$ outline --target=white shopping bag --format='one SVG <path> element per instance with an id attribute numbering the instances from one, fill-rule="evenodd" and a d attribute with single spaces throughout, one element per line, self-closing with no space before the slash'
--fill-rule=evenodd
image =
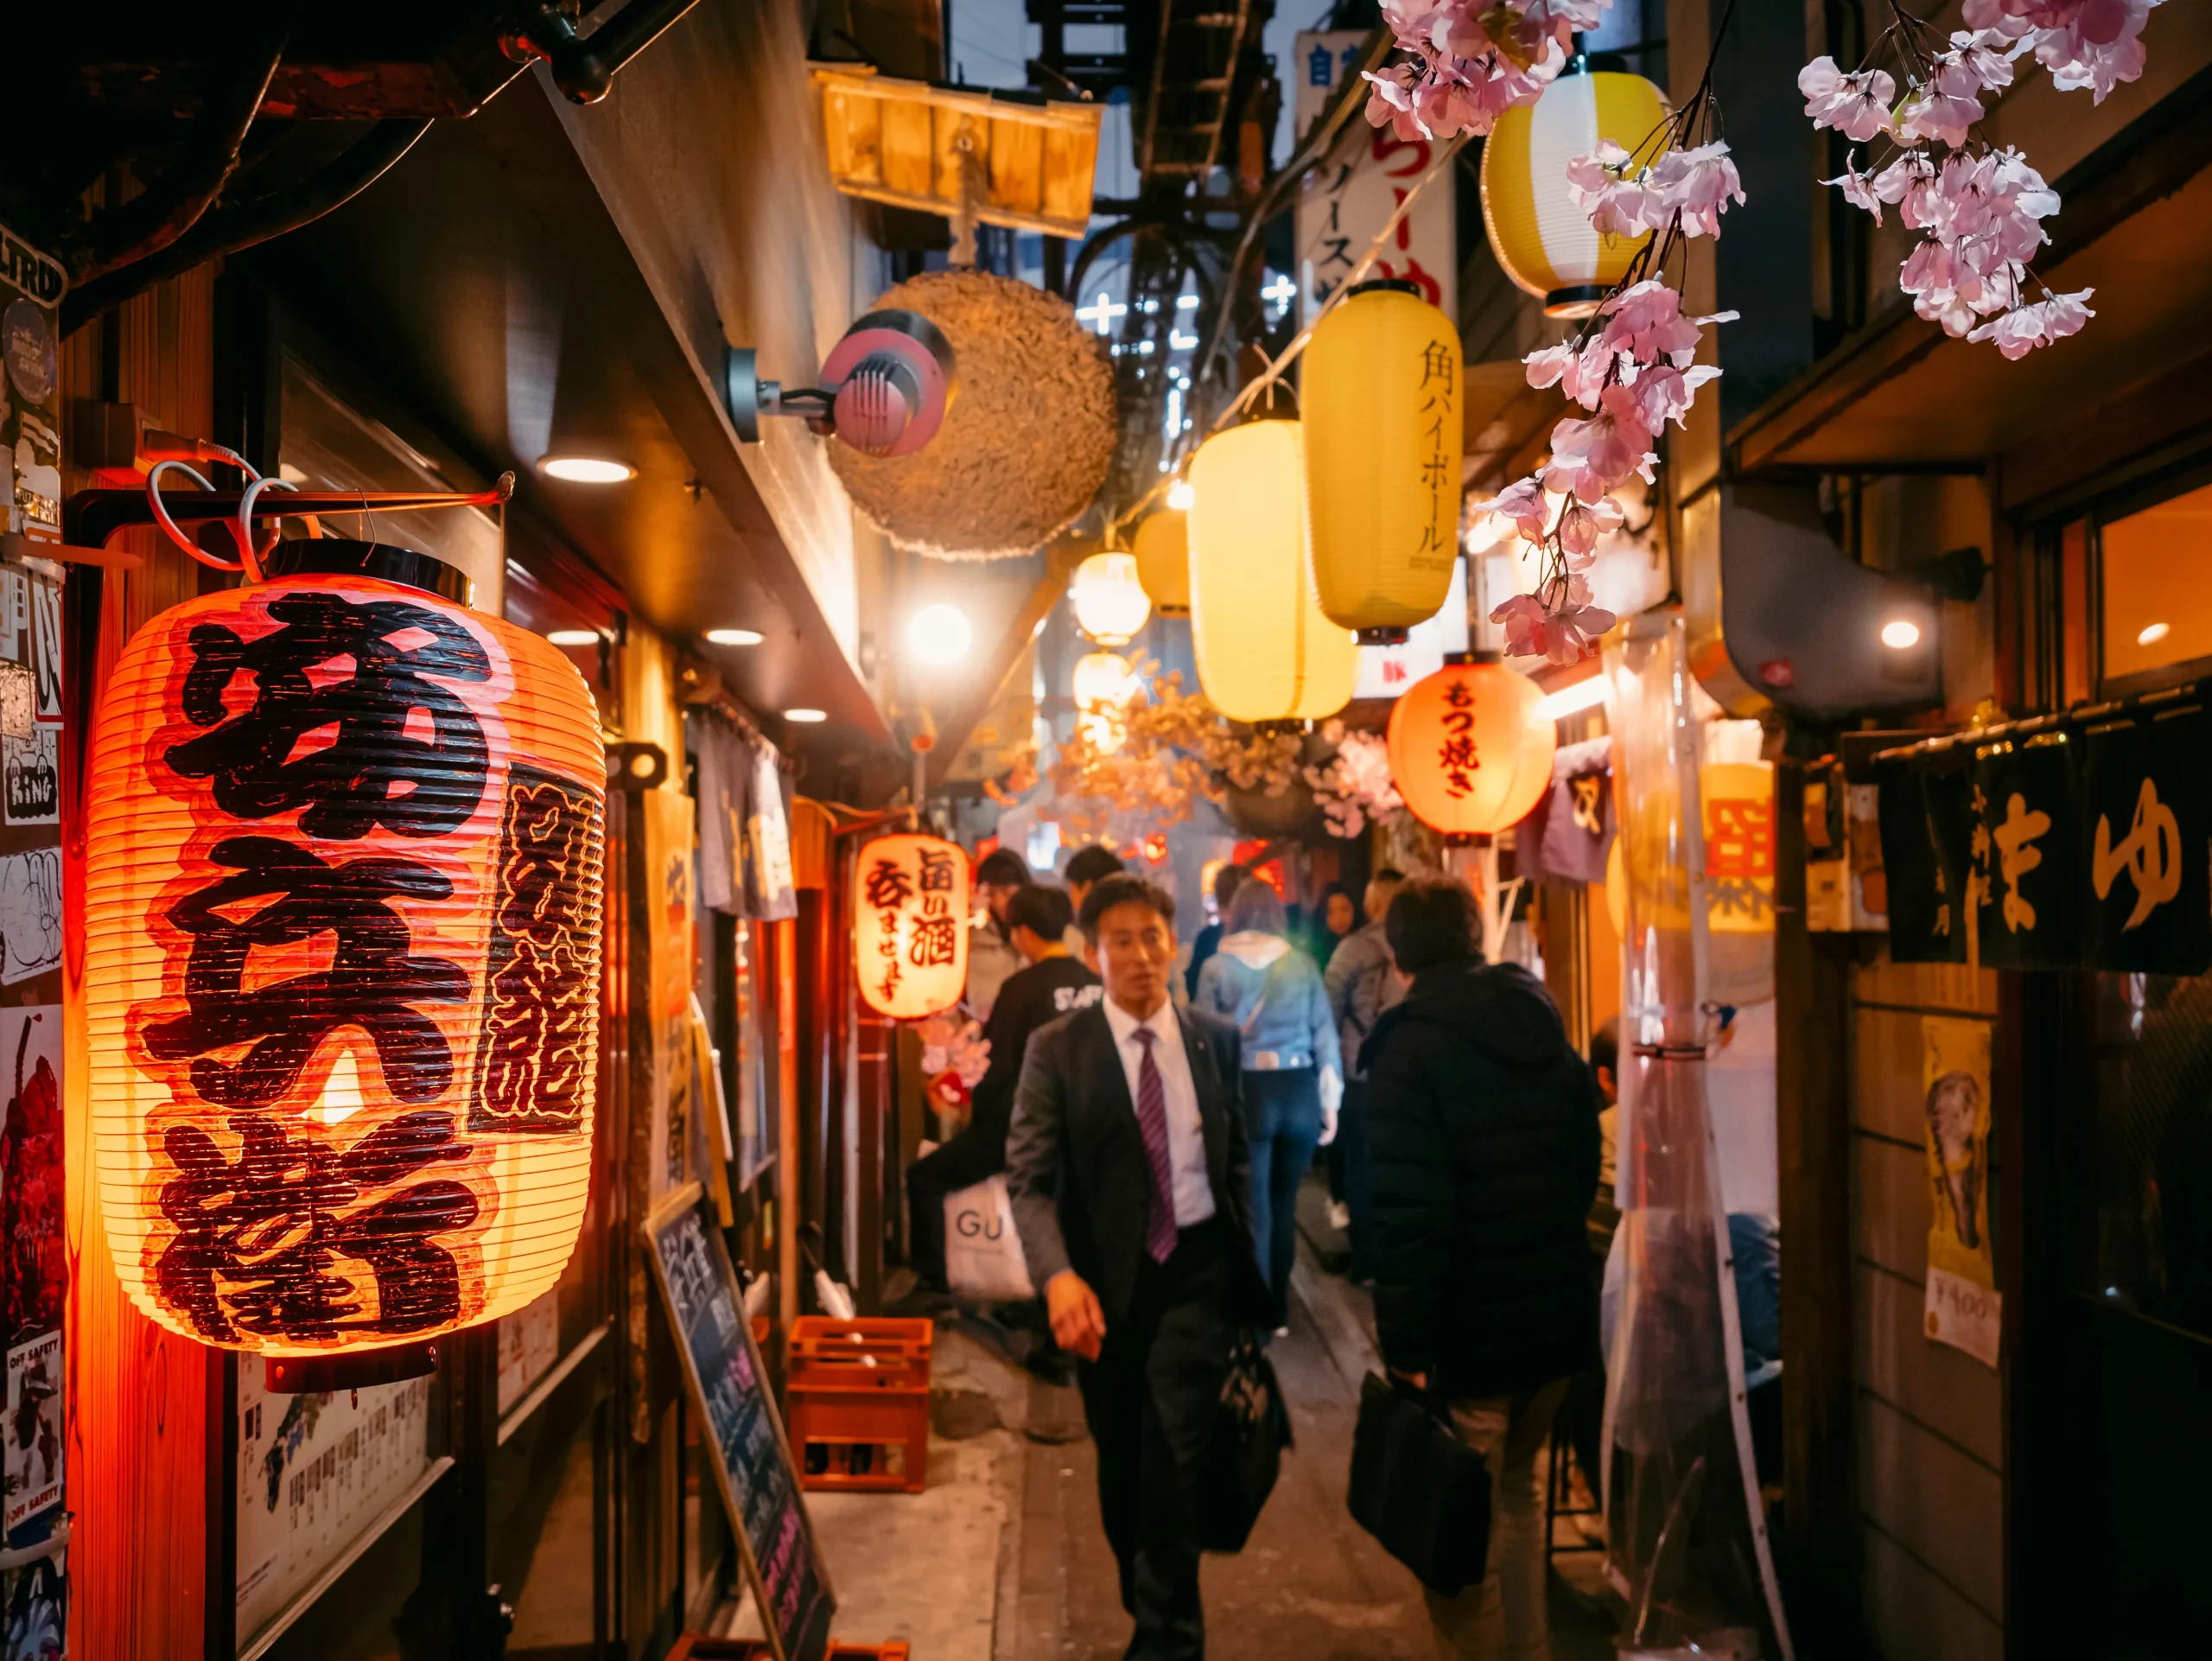
<path id="1" fill-rule="evenodd" d="M 1004 1176 L 994 1175 L 985 1181 L 947 1195 L 944 1202 L 948 1283 L 954 1294 L 983 1301 L 1019 1301 L 1035 1296 L 1013 1219 Z"/>

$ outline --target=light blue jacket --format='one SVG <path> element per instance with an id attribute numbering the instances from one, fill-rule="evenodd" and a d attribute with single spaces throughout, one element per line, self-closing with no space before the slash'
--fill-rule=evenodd
<path id="1" fill-rule="evenodd" d="M 1220 948 L 1201 968 L 1193 1006 L 1229 1021 L 1240 1030 L 1243 1065 L 1248 1071 L 1322 1066 L 1344 1075 L 1338 1031 L 1319 971 L 1307 956 L 1273 935 L 1246 933 L 1225 937 Z"/>

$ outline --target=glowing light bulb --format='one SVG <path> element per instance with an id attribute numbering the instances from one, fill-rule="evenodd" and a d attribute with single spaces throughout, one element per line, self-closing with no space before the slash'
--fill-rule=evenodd
<path id="1" fill-rule="evenodd" d="M 1921 630 L 1916 624 L 1908 620 L 1897 619 L 1885 624 L 1880 631 L 1880 641 L 1887 647 L 1897 650 L 1905 650 L 1916 646 L 1921 639 Z"/>

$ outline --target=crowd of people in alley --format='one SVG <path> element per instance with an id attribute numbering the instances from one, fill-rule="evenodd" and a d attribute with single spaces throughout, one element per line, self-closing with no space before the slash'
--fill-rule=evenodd
<path id="1" fill-rule="evenodd" d="M 1611 1034 L 1599 1034 L 1599 1066 L 1576 1050 L 1542 982 L 1517 965 L 1484 961 L 1472 894 L 1446 875 L 1380 870 L 1359 896 L 1332 888 L 1303 926 L 1268 883 L 1231 864 L 1214 881 L 1215 916 L 1184 946 L 1173 895 L 1090 846 L 1068 861 L 1065 888 L 1043 884 L 1007 850 L 981 862 L 969 997 L 991 1047 L 966 1126 L 908 1169 L 916 1313 L 948 1309 L 945 1200 L 1000 1176 L 1039 1303 L 1033 1365 L 1075 1380 L 1096 1453 L 1101 1520 L 1117 1561 L 1134 1661 L 1185 1661 L 1203 1655 L 1201 1480 L 1233 1355 L 1245 1338 L 1287 1332 L 1300 1189 L 1319 1162 L 1353 1280 L 1371 1289 L 1377 1347 L 1395 1388 L 1422 1402 L 1490 1473 L 1491 1517 L 1485 1572 L 1457 1594 L 1426 1593 L 1440 1656 L 1541 1658 L 1546 1651 L 1545 1509 L 1539 1457 L 1559 1421 L 1582 1431 L 1599 1358 L 1599 1268 L 1611 1232 Z"/>

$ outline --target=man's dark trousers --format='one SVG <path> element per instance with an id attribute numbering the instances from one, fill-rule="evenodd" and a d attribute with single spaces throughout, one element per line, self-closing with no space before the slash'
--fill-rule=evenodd
<path id="1" fill-rule="evenodd" d="M 1235 1249 L 1230 1221 L 1220 1215 L 1183 1231 L 1166 1263 L 1144 1263 L 1128 1313 L 1109 1324 L 1099 1360 L 1080 1365 L 1078 1381 L 1096 1454 L 1102 1521 L 1119 1565 L 1122 1603 L 1136 1623 L 1127 1661 L 1198 1661 L 1205 1651 L 1199 1589 L 1198 1476 L 1211 1435 L 1234 1339 Z"/>
<path id="2" fill-rule="evenodd" d="M 944 1200 L 950 1194 L 984 1181 L 1005 1169 L 1004 1133 L 992 1134 L 972 1126 L 958 1133 L 906 1170 L 909 1210 L 910 1261 L 920 1282 L 941 1292 L 947 1289 Z"/>

